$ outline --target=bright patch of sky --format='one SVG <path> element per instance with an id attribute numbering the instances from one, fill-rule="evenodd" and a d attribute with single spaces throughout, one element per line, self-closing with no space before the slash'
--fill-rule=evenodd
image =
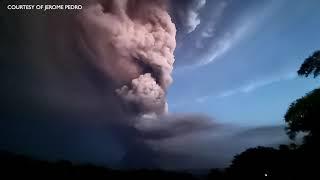
<path id="1" fill-rule="evenodd" d="M 221 122 L 233 123 L 247 126 L 283 124 L 283 116 L 288 107 L 291 102 L 320 85 L 319 79 L 308 79 L 295 76 L 296 72 L 305 58 L 312 54 L 315 50 L 320 49 L 320 38 L 319 34 L 320 24 L 320 12 L 318 8 L 320 7 L 320 2 L 316 0 L 311 0 L 307 2 L 301 1 L 292 1 L 286 0 L 279 3 L 270 3 L 261 16 L 258 11 L 246 12 L 246 17 L 252 16 L 253 17 L 258 16 L 262 18 L 253 18 L 248 28 L 241 30 L 243 24 L 239 21 L 238 26 L 231 28 L 240 28 L 241 32 L 241 38 L 228 39 L 230 41 L 221 41 L 221 47 L 227 47 L 217 56 L 214 55 L 219 52 L 212 51 L 201 57 L 213 57 L 217 59 L 203 66 L 176 69 L 174 73 L 174 82 L 169 91 L 169 108 L 171 112 L 201 112 L 214 117 Z M 181 56 L 177 55 L 177 60 L 182 62 Z M 244 24 L 248 21 L 244 18 Z M 230 32 L 238 32 L 236 29 Z M 200 57 L 199 62 L 203 61 Z M 201 23 L 207 23 L 202 20 Z"/>

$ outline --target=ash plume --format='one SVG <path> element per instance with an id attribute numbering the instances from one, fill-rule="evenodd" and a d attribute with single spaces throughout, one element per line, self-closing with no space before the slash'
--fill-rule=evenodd
<path id="1" fill-rule="evenodd" d="M 10 55 L 4 58 L 4 67 L 9 68 L 2 72 L 1 78 L 10 77 L 11 81 L 5 79 L 4 82 L 16 82 L 13 88 L 11 83 L 5 84 L 1 94 L 5 98 L 4 105 L 8 110 L 5 118 L 1 122 L 0 137 L 6 137 L 4 143 L 7 147 L 19 150 L 30 147 L 37 154 L 47 154 L 50 158 L 55 157 L 61 158 L 61 153 L 66 159 L 87 160 L 93 157 L 99 161 L 108 159 L 116 164 L 120 163 L 135 162 L 131 167 L 150 167 L 150 163 L 155 163 L 153 167 L 159 167 L 163 158 L 172 152 L 170 148 L 157 149 L 164 141 L 210 130 L 213 126 L 210 119 L 202 116 L 176 115 L 167 114 L 166 91 L 172 82 L 171 73 L 173 69 L 176 29 L 167 10 L 167 0 L 93 0 L 84 4 L 81 11 L 57 15 L 48 13 L 41 16 L 35 15 L 15 17 L 14 21 L 7 21 L 12 25 L 5 34 L 10 34 L 8 42 L 13 39 L 20 42 L 10 45 Z M 139 156 L 148 157 L 142 164 Z M 12 29 L 18 32 L 10 35 Z M 13 137 L 15 141 L 11 141 L 8 137 Z M 11 38 L 17 35 L 20 38 Z"/>
<path id="2" fill-rule="evenodd" d="M 171 74 L 173 69 L 174 57 L 173 53 L 176 45 L 175 37 L 176 33 L 176 29 L 167 11 L 166 1 L 160 0 L 115 0 L 113 1 L 98 1 L 89 5 L 79 16 L 78 20 L 82 26 L 83 34 L 83 43 L 91 47 L 88 49 L 97 66 L 109 77 L 115 82 L 118 87 L 116 93 L 122 98 L 125 103 L 136 107 L 137 113 L 153 113 L 160 114 L 165 112 L 166 107 L 165 94 L 166 90 L 172 81 Z"/>

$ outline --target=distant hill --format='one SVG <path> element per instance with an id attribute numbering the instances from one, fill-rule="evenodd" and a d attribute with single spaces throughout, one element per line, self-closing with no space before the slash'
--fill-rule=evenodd
<path id="1" fill-rule="evenodd" d="M 262 136 L 277 135 L 281 135 L 281 136 L 285 135 L 285 126 L 283 125 L 280 125 L 276 126 L 265 126 L 253 128 L 248 129 L 238 133 L 238 134 L 236 135 L 245 137 L 254 136 Z"/>
<path id="2" fill-rule="evenodd" d="M 278 125 L 276 126 L 264 126 L 260 127 L 252 128 L 238 132 L 234 136 L 238 138 L 243 139 L 252 143 L 259 143 L 256 145 L 261 145 L 265 146 L 276 147 L 281 144 L 289 144 L 291 141 L 286 134 L 284 125 Z"/>

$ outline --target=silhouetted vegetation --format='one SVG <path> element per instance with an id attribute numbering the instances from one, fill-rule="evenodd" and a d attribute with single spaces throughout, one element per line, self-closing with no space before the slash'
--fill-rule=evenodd
<path id="1" fill-rule="evenodd" d="M 308 93 L 304 96 L 291 104 L 285 116 L 285 122 L 288 124 L 286 129 L 288 134 L 290 138 L 294 139 L 297 133 L 302 132 L 306 133 L 304 140 L 304 146 L 316 146 L 311 144 L 317 142 L 319 139 L 319 125 L 318 120 L 320 116 L 320 111 L 318 110 L 320 106 L 320 87 Z M 315 52 L 309 57 L 303 63 L 298 71 L 298 75 L 307 77 L 311 74 L 313 74 L 315 79 L 319 75 L 320 71 L 320 50 Z"/>
<path id="2" fill-rule="evenodd" d="M 317 77 L 319 75 L 320 71 L 320 50 L 317 51 L 312 54 L 314 55 L 312 55 L 305 60 L 298 71 L 298 75 L 307 77 L 311 74 L 313 74 L 314 77 Z"/>
<path id="3" fill-rule="evenodd" d="M 287 124 L 287 132 L 290 138 L 294 138 L 295 137 L 297 133 L 302 132 L 307 133 L 305 137 L 305 141 L 312 138 L 316 138 L 320 135 L 318 135 L 319 131 L 319 124 L 318 120 L 320 116 L 320 110 L 319 112 L 320 104 L 320 89 L 316 89 L 309 93 L 305 96 L 297 100 L 291 104 L 285 116 L 285 121 Z"/>
<path id="4" fill-rule="evenodd" d="M 191 174 L 183 172 L 178 172 L 159 170 L 154 169 L 154 170 L 143 169 L 139 170 L 120 170 L 110 169 L 105 167 L 97 166 L 89 164 L 74 164 L 68 161 L 64 161 L 50 162 L 46 161 L 38 160 L 25 156 L 7 152 L 5 151 L 0 151 L 0 179 L 13 179 L 21 177 L 26 178 L 39 178 L 43 179 L 54 178 L 60 179 L 65 178 L 75 178 L 94 179 L 98 178 L 111 179 L 146 179 L 150 180 L 151 179 L 184 179 L 188 180 L 195 179 Z"/>
<path id="5" fill-rule="evenodd" d="M 285 145 L 280 145 L 278 149 L 266 147 L 261 147 L 251 148 L 234 157 L 232 163 L 225 173 L 229 176 L 244 177 L 259 177 L 263 176 L 280 177 L 286 177 L 286 179 L 291 179 L 299 177 L 304 177 L 302 178 L 317 176 L 317 171 L 319 155 L 319 150 L 318 146 L 319 138 L 319 125 L 318 121 L 320 117 L 320 89 L 316 89 L 292 103 L 289 108 L 284 117 L 286 124 L 287 135 L 292 139 L 294 139 L 298 133 L 304 133 L 304 142 L 300 145 L 295 144 Z M 311 74 L 313 74 L 315 78 L 320 74 L 320 51 L 316 51 L 314 54 L 306 59 L 298 71 L 298 75 L 307 77 Z"/>
<path id="6" fill-rule="evenodd" d="M 267 147 L 260 147 L 252 148 L 248 149 L 240 154 L 235 156 L 230 167 L 226 171 L 228 176 L 237 177 L 261 177 L 265 176 L 272 177 L 286 177 L 290 179 L 297 177 L 308 177 L 316 174 L 316 167 L 317 167 L 315 158 L 317 157 L 314 150 L 311 151 L 302 146 L 295 148 L 285 145 L 281 145 L 278 149 Z"/>

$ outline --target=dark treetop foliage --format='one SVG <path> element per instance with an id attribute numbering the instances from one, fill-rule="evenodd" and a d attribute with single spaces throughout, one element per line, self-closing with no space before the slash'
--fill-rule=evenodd
<path id="1" fill-rule="evenodd" d="M 308 136 L 318 137 L 318 133 L 319 129 L 318 123 L 320 115 L 320 88 L 312 91 L 305 96 L 297 100 L 291 104 L 287 112 L 284 117 L 287 124 L 287 132 L 290 137 L 290 138 L 294 138 L 297 133 L 300 132 L 304 132 L 308 133 L 307 137 Z"/>
<path id="2" fill-rule="evenodd" d="M 319 107 L 320 103 L 320 89 L 316 89 L 303 97 L 297 100 L 291 104 L 284 118 L 287 125 L 286 129 L 288 134 L 291 139 L 294 139 L 298 132 L 304 132 L 308 134 L 305 137 L 305 142 L 313 138 L 318 138 L 318 124 L 317 120 L 319 119 L 320 115 Z M 315 79 L 320 73 L 320 50 L 316 51 L 310 56 L 305 60 L 298 71 L 298 75 L 307 77 L 312 73 Z"/>
<path id="3" fill-rule="evenodd" d="M 314 52 L 312 56 L 308 57 L 301 66 L 299 70 L 298 71 L 298 75 L 307 77 L 311 74 L 313 74 L 314 77 L 317 77 L 320 73 L 320 50 L 319 50 L 315 52 Z"/>
<path id="4" fill-rule="evenodd" d="M 302 132 L 307 133 L 304 137 L 304 141 L 302 145 L 281 145 L 278 149 L 263 147 L 250 148 L 240 154 L 235 156 L 229 168 L 227 168 L 227 174 L 233 176 L 240 176 L 247 177 L 251 176 L 256 177 L 268 176 L 281 177 L 287 177 L 288 179 L 300 177 L 306 177 L 314 175 L 318 176 L 318 171 L 315 164 L 318 164 L 319 154 L 318 142 L 319 140 L 319 127 L 318 122 L 320 118 L 320 88 L 319 88 L 312 91 L 299 99 L 298 99 L 291 104 L 284 118 L 287 125 L 286 127 L 287 133 L 291 139 L 294 139 L 297 133 Z M 320 51 L 316 51 L 314 54 L 306 59 L 298 71 L 298 75 L 308 77 L 311 73 L 316 78 L 320 73 Z"/>

